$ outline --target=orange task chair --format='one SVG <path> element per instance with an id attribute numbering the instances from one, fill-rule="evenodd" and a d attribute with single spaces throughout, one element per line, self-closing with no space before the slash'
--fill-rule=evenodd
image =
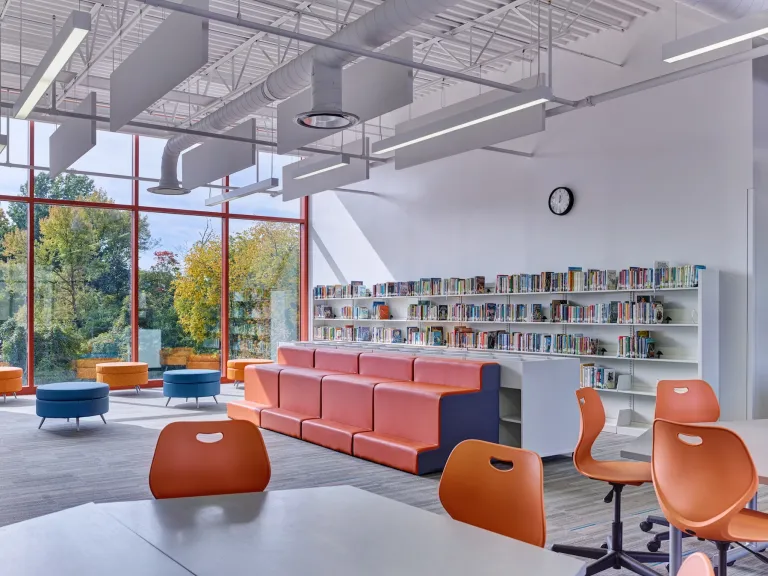
<path id="1" fill-rule="evenodd" d="M 714 426 L 682 424 L 659 419 L 654 422 L 653 431 L 652 467 L 654 486 L 662 511 L 670 523 L 689 535 L 715 542 L 718 548 L 718 576 L 726 576 L 728 559 L 727 554 L 730 543 L 751 542 L 768 542 L 768 514 L 744 508 L 756 494 L 758 487 L 758 475 L 748 449 L 739 435 L 727 429 Z M 768 559 L 752 551 L 761 562 L 768 563 Z"/>
<path id="2" fill-rule="evenodd" d="M 683 563 L 678 572 L 677 576 L 714 576 L 714 571 L 711 563 L 709 559 L 705 554 L 699 552 L 691 555 Z"/>
<path id="3" fill-rule="evenodd" d="M 574 465 L 578 472 L 591 479 L 605 482 L 611 485 L 611 490 L 604 500 L 607 503 L 614 502 L 614 517 L 611 534 L 607 549 L 564 545 L 553 545 L 553 551 L 596 560 L 587 567 L 586 575 L 590 576 L 607 570 L 624 568 L 642 576 L 658 576 L 657 572 L 643 565 L 644 562 L 660 562 L 668 560 L 668 554 L 639 551 L 625 551 L 623 547 L 623 528 L 621 520 L 621 495 L 625 485 L 638 486 L 651 481 L 651 467 L 649 463 L 620 461 L 600 461 L 593 458 L 591 451 L 594 443 L 605 425 L 605 412 L 598 392 L 591 388 L 582 388 L 576 392 L 581 416 L 581 424 L 579 440 L 573 455 Z"/>
<path id="4" fill-rule="evenodd" d="M 546 523 L 543 494 L 543 468 L 541 458 L 533 452 L 478 440 L 466 440 L 457 445 L 451 453 L 443 472 L 439 486 L 439 498 L 444 508 L 453 519 L 541 547 L 546 543 Z"/>
<path id="5" fill-rule="evenodd" d="M 709 384 L 703 380 L 663 380 L 658 382 L 655 418 L 684 423 L 701 423 L 716 422 L 720 416 L 720 407 L 717 397 Z M 645 521 L 640 523 L 640 528 L 645 532 L 650 531 L 654 525 L 669 526 L 667 520 L 661 516 L 649 515 Z M 669 530 L 655 535 L 647 545 L 648 550 L 654 552 L 659 550 L 662 542 L 669 539 Z"/>
<path id="6" fill-rule="evenodd" d="M 160 432 L 149 475 L 150 490 L 157 499 L 218 495 L 264 491 L 271 476 L 270 462 L 262 436 L 257 426 L 248 421 L 238 420 L 207 422 L 177 422 L 169 424 Z"/>

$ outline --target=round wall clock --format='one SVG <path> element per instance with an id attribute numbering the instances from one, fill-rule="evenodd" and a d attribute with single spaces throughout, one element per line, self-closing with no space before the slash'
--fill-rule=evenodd
<path id="1" fill-rule="evenodd" d="M 574 196 L 572 191 L 566 187 L 558 187 L 550 194 L 548 203 L 550 211 L 554 214 L 559 216 L 563 216 L 569 213 L 573 206 L 574 202 Z"/>

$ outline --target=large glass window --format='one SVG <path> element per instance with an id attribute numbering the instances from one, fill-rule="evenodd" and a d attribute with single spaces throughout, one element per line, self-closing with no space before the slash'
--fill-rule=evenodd
<path id="1" fill-rule="evenodd" d="M 34 318 L 35 362 L 35 384 L 75 380 L 95 380 L 95 366 L 100 362 L 130 360 L 130 297 L 131 212 L 127 211 L 39 204 L 35 208 L 34 286 L 35 310 Z"/>
<path id="2" fill-rule="evenodd" d="M 27 309 L 26 305 L 27 283 L 27 205 L 23 203 L 0 202 L 0 365 L 23 368 L 25 386 L 27 369 Z"/>
<path id="3" fill-rule="evenodd" d="M 299 333 L 299 302 L 300 258 L 299 225 L 279 222 L 258 222 L 243 220 L 230 220 L 229 267 L 229 358 L 275 358 L 278 342 L 297 340 Z"/>
<path id="4" fill-rule="evenodd" d="M 146 220 L 152 239 L 140 252 L 139 297 L 139 360 L 150 364 L 150 378 L 160 378 L 164 370 L 178 368 L 220 369 L 221 307 L 221 220 L 217 218 L 193 217 L 161 213 L 147 213 L 141 218 Z"/>
<path id="5" fill-rule="evenodd" d="M 0 154 L 0 365 L 20 366 L 29 385 L 72 380 L 93 380 L 98 362 L 139 360 L 150 364 L 150 378 L 158 379 L 167 368 L 221 368 L 223 351 L 231 358 L 274 358 L 278 342 L 296 339 L 300 333 L 300 201 L 283 203 L 281 198 L 260 194 L 230 203 L 229 213 L 221 207 L 206 207 L 203 200 L 210 194 L 221 194 L 225 180 L 185 196 L 163 197 L 146 192 L 159 178 L 164 139 L 99 132 L 97 146 L 56 179 L 49 176 L 49 139 L 55 124 L 12 120 L 0 123 L 0 132 L 10 134 L 8 149 Z M 282 166 L 297 159 L 261 153 L 258 167 L 230 176 L 231 186 L 242 186 L 273 174 L 280 178 Z M 222 256 L 229 253 L 227 307 L 222 309 Z M 222 325 L 228 327 L 229 340 L 222 342 Z M 137 140 L 139 173 L 135 174 L 135 151 Z M 230 234 L 222 238 L 222 227 L 226 221 Z M 28 226 L 29 209 L 33 209 L 33 226 Z M 138 204 L 134 204 L 134 185 L 139 191 Z M 136 278 L 132 276 L 133 261 L 138 262 Z"/>

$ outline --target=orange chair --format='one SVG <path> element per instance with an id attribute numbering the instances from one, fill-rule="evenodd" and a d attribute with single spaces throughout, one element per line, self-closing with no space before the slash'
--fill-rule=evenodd
<path id="1" fill-rule="evenodd" d="M 554 545 L 551 550 L 594 560 L 587 568 L 586 575 L 588 576 L 611 569 L 625 568 L 642 576 L 658 576 L 657 572 L 643 565 L 644 562 L 657 562 L 668 561 L 668 554 L 648 552 L 625 551 L 623 547 L 623 531 L 621 519 L 621 495 L 625 485 L 638 486 L 651 481 L 651 467 L 649 463 L 617 461 L 600 461 L 593 458 L 591 451 L 594 443 L 605 425 L 605 413 L 599 394 L 593 388 L 582 388 L 576 392 L 581 416 L 580 436 L 573 455 L 574 465 L 578 472 L 589 478 L 611 484 L 611 490 L 604 500 L 607 503 L 614 502 L 614 517 L 611 536 L 606 549 L 600 548 L 590 548 L 567 545 Z"/>
<path id="2" fill-rule="evenodd" d="M 269 482 L 271 475 L 270 462 L 262 436 L 257 426 L 250 422 L 242 420 L 208 422 L 174 422 L 165 427 L 159 436 L 149 475 L 150 490 L 157 499 L 231 494 L 263 491 Z"/>
<path id="3" fill-rule="evenodd" d="M 534 452 L 500 445 L 478 440 L 465 440 L 457 445 L 451 453 L 445 466 L 439 485 L 439 498 L 444 508 L 453 519 L 541 547 L 546 543 L 546 521 L 544 509 L 543 480 L 543 468 L 541 458 Z"/>
<path id="4" fill-rule="evenodd" d="M 714 571 L 711 563 L 708 557 L 704 554 L 699 552 L 693 554 L 685 560 L 685 561 L 678 572 L 677 576 L 714 576 Z"/>
<path id="5" fill-rule="evenodd" d="M 718 576 L 726 576 L 728 559 L 727 554 L 730 543 L 751 542 L 768 542 L 768 514 L 745 508 L 758 491 L 758 475 L 749 451 L 740 436 L 732 431 L 715 426 L 683 424 L 659 419 L 653 425 L 652 469 L 654 486 L 662 511 L 671 524 L 687 534 L 716 543 L 718 550 Z M 763 562 L 768 563 L 768 559 L 754 552 Z"/>
<path id="6" fill-rule="evenodd" d="M 658 382 L 655 418 L 684 423 L 701 423 L 716 422 L 720 416 L 720 407 L 717 397 L 709 384 L 703 380 L 663 380 Z M 665 518 L 651 514 L 646 520 L 640 523 L 640 528 L 645 532 L 651 531 L 653 525 L 670 526 Z M 655 535 L 647 545 L 648 550 L 654 552 L 659 550 L 662 542 L 669 540 L 669 530 Z"/>

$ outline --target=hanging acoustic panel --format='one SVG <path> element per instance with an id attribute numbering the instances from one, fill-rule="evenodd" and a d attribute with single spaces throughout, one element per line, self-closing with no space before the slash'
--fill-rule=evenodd
<path id="1" fill-rule="evenodd" d="M 342 76 L 342 103 L 343 109 L 358 116 L 362 123 L 412 103 L 413 99 L 413 72 L 411 68 L 373 59 L 366 59 L 343 70 Z M 316 130 L 298 125 L 295 121 L 297 115 L 312 109 L 312 90 L 309 88 L 279 104 L 277 110 L 278 154 L 284 154 L 337 133 L 340 130 Z M 383 50 L 383 53 L 406 60 L 413 60 L 413 38 L 407 38 Z"/>
<path id="2" fill-rule="evenodd" d="M 182 154 L 182 184 L 184 188 L 191 190 L 252 166 L 256 164 L 256 145 L 251 143 L 211 138 L 202 144 Z M 250 119 L 224 133 L 228 135 L 251 139 L 256 139 L 256 124 L 254 119 Z"/>
<path id="3" fill-rule="evenodd" d="M 493 119 L 475 124 L 467 123 L 466 127 L 398 149 L 395 153 L 395 169 L 398 170 L 463 153 L 535 133 L 545 131 L 545 105 L 542 103 L 537 105 L 494 117 Z M 477 96 L 460 102 L 397 125 L 393 140 L 406 134 L 421 132 L 425 134 L 442 126 L 448 126 L 453 122 L 461 123 L 468 119 L 479 117 L 488 109 L 503 111 L 508 101 L 511 110 L 528 99 L 522 93 L 516 94 L 501 90 L 492 90 Z M 528 78 L 513 85 L 527 90 L 537 88 L 537 79 L 542 93 L 547 92 L 544 86 L 544 74 Z M 377 143 L 378 149 L 386 149 L 386 139 Z"/>
<path id="4" fill-rule="evenodd" d="M 341 148 L 341 154 L 333 156 L 327 155 L 318 155 L 284 166 L 282 178 L 282 191 L 283 201 L 287 201 L 362 181 L 369 179 L 369 163 L 366 159 L 350 158 L 348 154 L 366 155 L 369 148 L 367 138 L 348 143 Z"/>
<path id="5" fill-rule="evenodd" d="M 120 65 L 110 76 L 110 131 L 117 131 L 155 102 L 167 94 L 208 62 L 208 19 L 179 12 L 172 12 Z M 206 10 L 210 7 L 208 0 L 185 0 L 183 4 Z"/>
<path id="6" fill-rule="evenodd" d="M 97 141 L 96 119 L 66 118 L 62 124 L 53 132 L 49 139 L 50 163 L 50 175 L 53 179 L 67 169 L 96 145 Z M 92 118 L 96 118 L 96 92 L 90 92 L 73 111 L 79 114 L 87 115 Z"/>

